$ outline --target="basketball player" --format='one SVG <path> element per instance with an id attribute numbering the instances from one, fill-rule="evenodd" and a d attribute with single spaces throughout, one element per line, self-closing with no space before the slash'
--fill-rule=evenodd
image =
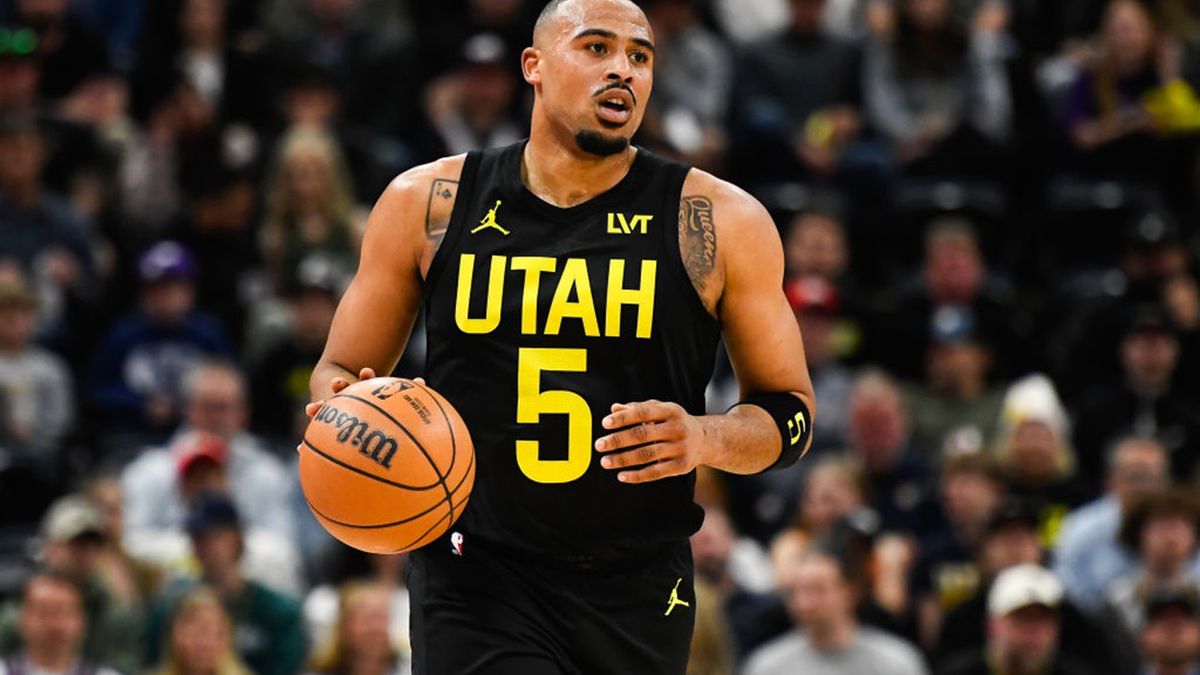
<path id="1" fill-rule="evenodd" d="M 808 446 L 814 401 L 797 325 L 781 289 L 784 255 L 769 213 L 748 194 L 712 176 L 630 146 L 652 89 L 653 36 L 643 13 L 629 0 L 556 0 L 544 9 L 520 64 L 535 94 L 529 140 L 508 147 L 446 158 L 406 171 L 387 188 L 370 217 L 357 274 L 339 306 L 327 346 L 311 378 L 314 399 L 325 399 L 357 379 L 392 372 L 423 302 L 428 341 L 426 378 L 462 413 L 477 451 L 476 483 L 466 510 L 446 537 L 413 553 L 410 560 L 411 632 L 415 673 L 434 675 L 501 674 L 684 673 L 695 608 L 688 537 L 698 529 L 704 513 L 693 501 L 694 469 L 701 464 L 744 475 L 792 464 Z M 704 415 L 704 392 L 722 335 L 745 398 L 725 414 Z"/>

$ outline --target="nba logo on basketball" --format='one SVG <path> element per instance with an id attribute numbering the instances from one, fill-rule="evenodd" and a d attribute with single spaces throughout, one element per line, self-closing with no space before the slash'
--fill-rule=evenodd
<path id="1" fill-rule="evenodd" d="M 454 532 L 451 534 L 452 554 L 459 556 L 463 556 L 463 550 L 462 550 L 464 538 L 460 532 Z"/>

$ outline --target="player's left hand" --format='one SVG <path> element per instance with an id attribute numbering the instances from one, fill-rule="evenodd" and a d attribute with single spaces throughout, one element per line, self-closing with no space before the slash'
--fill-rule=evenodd
<path id="1" fill-rule="evenodd" d="M 700 420 L 675 403 L 651 401 L 612 405 L 611 414 L 602 419 L 604 429 L 619 430 L 597 439 L 594 449 L 603 454 L 601 464 L 605 469 L 616 470 L 641 467 L 637 469 L 619 471 L 618 478 L 621 482 L 642 483 L 685 474 L 704 462 L 710 441 Z"/>

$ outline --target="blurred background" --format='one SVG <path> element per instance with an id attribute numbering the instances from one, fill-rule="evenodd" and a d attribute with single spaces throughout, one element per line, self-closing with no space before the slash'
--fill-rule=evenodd
<path id="1" fill-rule="evenodd" d="M 708 516 L 694 540 L 699 604 L 691 673 L 1197 674 L 1200 670 L 1200 483 L 1200 288 L 1196 279 L 1200 119 L 1200 3 L 1195 0 L 643 0 L 657 38 L 656 85 L 637 144 L 717 173 L 754 193 L 775 216 L 786 252 L 786 293 L 802 329 L 819 408 L 813 451 L 793 469 L 749 478 L 700 472 L 697 495 Z M 309 378 L 356 260 L 366 212 L 393 175 L 441 155 L 506 144 L 526 135 L 531 94 L 517 67 L 542 2 L 531 0 L 0 0 L 0 673 L 406 673 L 409 667 L 404 558 L 358 555 L 327 537 L 305 508 L 294 463 Z M 738 395 L 723 358 L 708 392 L 711 411 L 723 411 Z M 425 351 L 420 328 L 396 373 L 419 376 Z"/>

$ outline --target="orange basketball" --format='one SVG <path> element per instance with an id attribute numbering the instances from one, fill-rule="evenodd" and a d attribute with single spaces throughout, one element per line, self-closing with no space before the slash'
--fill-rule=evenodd
<path id="1" fill-rule="evenodd" d="M 307 502 L 318 521 L 335 537 L 351 547 L 374 553 L 398 553 L 423 546 L 442 535 L 463 512 L 473 486 L 475 469 L 473 445 L 463 420 L 446 399 L 428 387 L 406 379 L 383 377 L 354 383 L 327 401 L 309 423 L 302 443 L 299 468 L 302 488 Z"/>

